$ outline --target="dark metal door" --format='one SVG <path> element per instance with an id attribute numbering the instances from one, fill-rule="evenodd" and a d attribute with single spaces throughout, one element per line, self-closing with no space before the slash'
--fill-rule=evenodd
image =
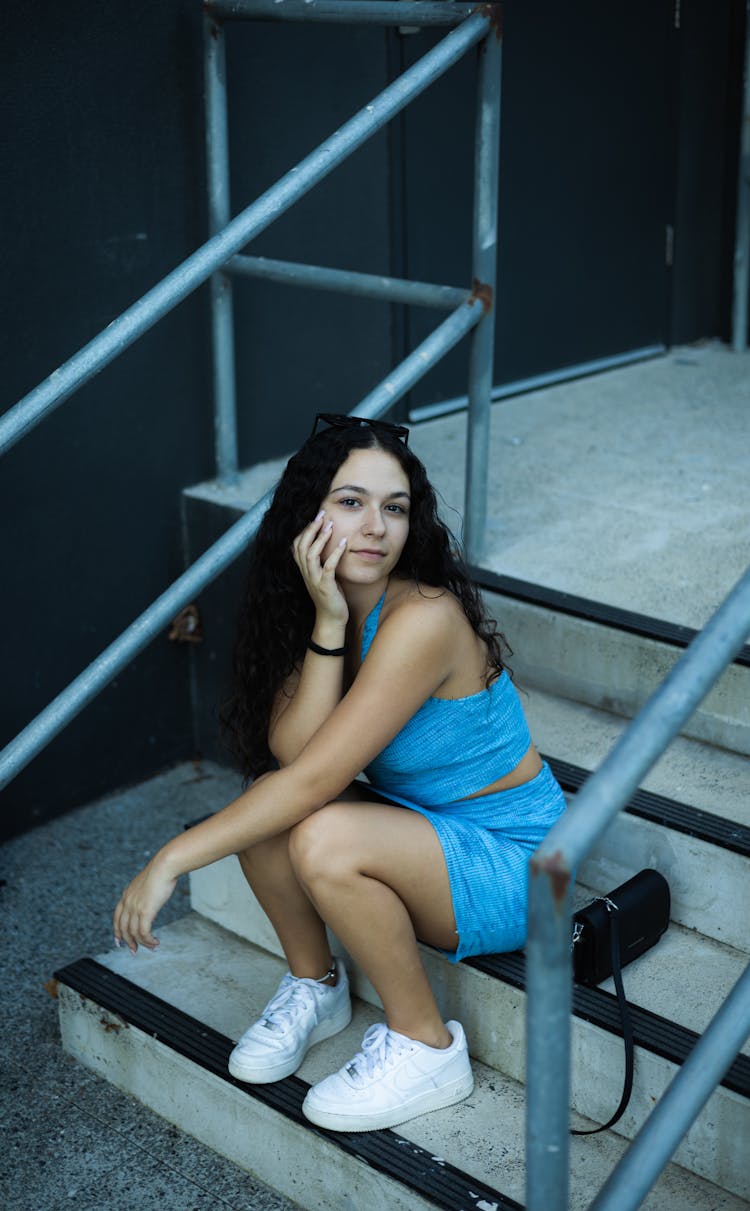
<path id="1" fill-rule="evenodd" d="M 625 8 L 590 0 L 567 6 L 555 0 L 513 0 L 505 5 L 495 383 L 499 384 L 667 342 L 671 194 L 675 168 L 670 114 L 674 91 L 672 67 L 673 3 L 639 0 Z M 408 109 L 403 121 L 403 171 L 406 203 L 405 267 L 411 277 L 464 284 L 469 263 L 475 61 L 472 55 Z M 466 354 L 464 347 L 414 391 L 411 406 L 464 393 Z M 402 37 L 402 53 L 406 64 L 425 52 L 433 34 Z M 414 311 L 406 320 L 410 345 L 423 337 L 435 319 Z"/>

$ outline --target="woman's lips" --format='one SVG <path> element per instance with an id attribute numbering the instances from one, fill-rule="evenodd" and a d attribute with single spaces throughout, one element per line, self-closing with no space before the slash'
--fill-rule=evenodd
<path id="1" fill-rule="evenodd" d="M 385 557 L 385 552 L 369 549 L 363 549 L 361 550 L 357 550 L 350 552 L 350 553 L 371 561 L 376 561 Z"/>

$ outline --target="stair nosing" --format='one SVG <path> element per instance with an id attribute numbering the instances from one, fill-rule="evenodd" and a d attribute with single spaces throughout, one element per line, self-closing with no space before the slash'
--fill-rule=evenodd
<path id="1" fill-rule="evenodd" d="M 674 1064 L 682 1065 L 701 1036 L 699 1033 L 629 1001 L 628 1006 L 635 1045 Z M 622 1038 L 622 1033 L 617 997 L 603 989 L 591 987 L 573 982 L 572 1015 Z M 474 956 L 461 960 L 464 964 L 525 993 L 526 987 L 524 951 L 506 954 Z M 738 1053 L 719 1084 L 746 1098 L 750 1098 L 750 1056 Z"/>
<path id="2" fill-rule="evenodd" d="M 556 589 L 500 574 L 485 568 L 469 566 L 469 574 L 473 582 L 479 588 L 534 605 L 646 638 L 653 641 L 665 643 L 685 649 L 700 632 L 693 628 L 572 594 Z M 730 662 L 750 668 L 750 645 L 745 644 Z"/>
<path id="3" fill-rule="evenodd" d="M 726 850 L 750 857 L 750 828 L 721 816 L 643 789 L 639 788 L 622 810 Z M 542 753 L 563 790 L 578 792 L 592 771 L 567 761 Z"/>

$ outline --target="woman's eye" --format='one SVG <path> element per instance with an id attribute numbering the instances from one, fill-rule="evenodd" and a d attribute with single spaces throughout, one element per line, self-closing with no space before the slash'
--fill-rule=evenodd
<path id="1" fill-rule="evenodd" d="M 355 498 L 346 498 L 339 500 L 338 504 L 348 507 L 354 507 L 358 506 L 360 502 Z"/>

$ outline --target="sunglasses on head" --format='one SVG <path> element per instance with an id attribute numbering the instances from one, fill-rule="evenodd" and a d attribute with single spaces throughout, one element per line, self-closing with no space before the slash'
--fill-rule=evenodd
<path id="1" fill-rule="evenodd" d="M 321 423 L 333 428 L 345 429 L 366 426 L 370 427 L 376 432 L 381 431 L 389 434 L 403 441 L 404 445 L 408 445 L 409 431 L 407 427 L 383 421 L 343 414 L 319 413 L 315 418 L 311 436 L 315 436 Z"/>

